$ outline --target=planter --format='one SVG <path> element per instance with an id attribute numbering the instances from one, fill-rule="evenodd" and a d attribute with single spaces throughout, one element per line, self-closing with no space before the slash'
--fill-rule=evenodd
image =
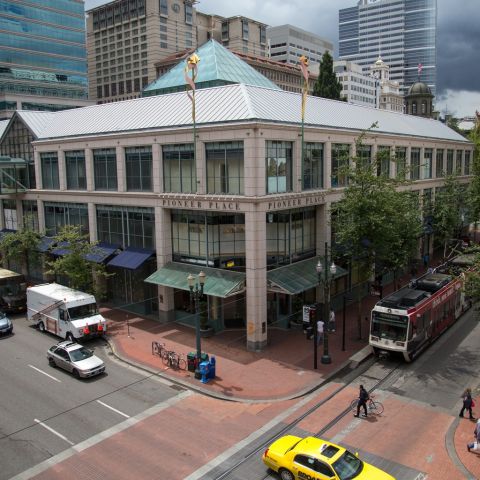
<path id="1" fill-rule="evenodd" d="M 213 327 L 208 326 L 205 328 L 200 327 L 200 335 L 202 338 L 206 338 L 210 337 L 214 335 L 215 331 L 213 328 Z"/>

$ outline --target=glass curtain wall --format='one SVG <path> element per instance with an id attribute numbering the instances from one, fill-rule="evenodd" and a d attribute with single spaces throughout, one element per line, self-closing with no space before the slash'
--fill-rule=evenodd
<path id="1" fill-rule="evenodd" d="M 266 175 L 267 181 L 266 188 L 267 194 L 278 193 L 283 193 L 292 191 L 292 156 L 293 146 L 292 142 L 274 141 L 266 141 Z"/>
<path id="2" fill-rule="evenodd" d="M 87 190 L 86 179 L 85 153 L 82 149 L 77 151 L 66 151 L 65 154 L 66 179 L 67 185 L 67 190 Z"/>
<path id="3" fill-rule="evenodd" d="M 304 190 L 313 189 L 319 189 L 324 188 L 323 174 L 324 168 L 324 145 L 321 143 L 306 143 L 304 147 L 304 160 L 302 169 L 303 171 L 303 183 L 302 187 Z"/>
<path id="4" fill-rule="evenodd" d="M 176 145 L 164 145 L 162 148 L 163 156 L 164 192 L 192 193 L 196 193 L 196 168 L 194 160 L 194 148 L 193 144 L 180 144 Z"/>
<path id="5" fill-rule="evenodd" d="M 207 189 L 207 194 L 225 194 L 240 195 L 244 193 L 244 149 L 242 140 L 237 142 L 222 142 L 208 143 L 205 145 L 206 153 Z"/>

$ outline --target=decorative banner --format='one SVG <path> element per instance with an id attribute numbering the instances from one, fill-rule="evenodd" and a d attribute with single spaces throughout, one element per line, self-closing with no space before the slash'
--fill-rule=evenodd
<path id="1" fill-rule="evenodd" d="M 423 66 L 420 62 L 418 65 L 418 73 L 420 76 L 420 72 L 421 73 L 423 69 Z"/>
<path id="2" fill-rule="evenodd" d="M 309 73 L 308 69 L 309 63 L 308 59 L 306 56 L 302 55 L 299 60 L 300 62 L 300 67 L 302 74 L 304 78 L 304 85 L 302 91 L 302 121 L 303 123 L 305 113 L 306 99 L 308 92 L 308 85 Z"/>
<path id="3" fill-rule="evenodd" d="M 198 68 L 198 64 L 200 59 L 196 53 L 194 53 L 188 57 L 187 62 L 184 73 L 185 79 L 188 85 L 192 91 L 192 95 L 187 86 L 187 94 L 192 102 L 192 119 L 195 123 L 195 81 L 197 76 Z M 188 75 L 190 70 L 192 72 L 192 76 Z"/>

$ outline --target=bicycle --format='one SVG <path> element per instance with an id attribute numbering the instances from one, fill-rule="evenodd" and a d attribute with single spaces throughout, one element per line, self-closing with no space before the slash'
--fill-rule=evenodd
<path id="1" fill-rule="evenodd" d="M 376 400 L 374 400 L 374 396 L 370 394 L 370 398 L 367 401 L 367 410 L 368 412 L 373 414 L 380 415 L 384 412 L 384 407 L 382 403 Z M 351 410 L 355 412 L 356 414 L 359 399 L 357 398 L 352 401 L 350 405 Z"/>
<path id="2" fill-rule="evenodd" d="M 186 370 L 187 364 L 183 354 L 178 354 L 174 351 L 164 351 L 162 355 L 162 361 L 165 366 L 176 369 Z"/>
<path id="3" fill-rule="evenodd" d="M 161 359 L 165 350 L 166 352 L 166 348 L 165 343 L 158 342 L 156 341 L 152 341 L 152 355 L 158 355 Z"/>

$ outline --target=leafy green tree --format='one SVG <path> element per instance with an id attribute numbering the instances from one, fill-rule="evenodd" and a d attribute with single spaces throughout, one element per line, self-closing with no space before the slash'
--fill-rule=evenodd
<path id="1" fill-rule="evenodd" d="M 39 253 L 37 249 L 41 236 L 38 232 L 31 228 L 30 223 L 31 222 L 25 221 L 24 226 L 15 232 L 5 234 L 0 242 L 0 250 L 4 264 L 8 264 L 10 262 L 15 262 L 19 265 L 21 265 L 22 271 L 27 277 L 30 270 L 30 262 L 38 260 L 39 256 Z"/>
<path id="2" fill-rule="evenodd" d="M 469 185 L 467 193 L 468 219 L 475 224 L 475 236 L 477 224 L 480 218 L 480 120 L 477 120 L 474 129 L 471 131 L 469 139 L 473 142 L 474 148 L 472 166 L 472 171 L 473 177 Z"/>
<path id="3" fill-rule="evenodd" d="M 327 50 L 323 55 L 320 65 L 319 75 L 314 85 L 313 91 L 313 95 L 325 98 L 337 100 L 341 100 L 340 93 L 342 89 L 342 85 L 338 80 L 333 70 L 333 59 Z"/>
<path id="4" fill-rule="evenodd" d="M 453 239 L 457 238 L 461 230 L 463 223 L 462 216 L 465 197 L 464 190 L 455 174 L 446 176 L 444 186 L 436 190 L 435 197 L 432 210 L 434 235 L 434 239 L 437 244 L 443 248 L 443 257 L 446 258 L 449 245 L 451 245 Z"/>
<path id="5" fill-rule="evenodd" d="M 61 229 L 58 235 L 54 236 L 55 242 L 61 245 L 63 244 L 69 252 L 65 254 L 47 262 L 47 274 L 60 275 L 68 279 L 70 287 L 94 294 L 98 298 L 102 298 L 105 294 L 103 283 L 101 279 L 111 275 L 107 273 L 104 265 L 97 263 L 88 261 L 85 257 L 89 254 L 95 253 L 95 244 L 89 243 L 87 235 L 83 235 L 79 226 L 73 225 L 65 225 Z"/>
<path id="6" fill-rule="evenodd" d="M 408 183 L 400 178 L 391 178 L 385 170 L 386 157 L 390 160 L 390 152 L 382 152 L 377 158 L 367 161 L 360 156 L 353 157 L 342 173 L 349 179 L 342 198 L 333 206 L 332 225 L 336 242 L 344 258 L 351 264 L 357 264 L 360 271 L 367 272 L 368 277 L 372 274 L 377 278 L 389 271 L 396 271 L 407 264 L 412 257 L 417 247 L 422 228 L 417 197 L 405 189 L 397 189 L 401 185 Z M 357 152 L 361 152 L 366 131 L 356 141 Z M 359 296 L 359 312 L 358 319 L 360 337 L 361 335 L 361 297 Z M 374 123 L 371 128 L 377 127 Z"/>

